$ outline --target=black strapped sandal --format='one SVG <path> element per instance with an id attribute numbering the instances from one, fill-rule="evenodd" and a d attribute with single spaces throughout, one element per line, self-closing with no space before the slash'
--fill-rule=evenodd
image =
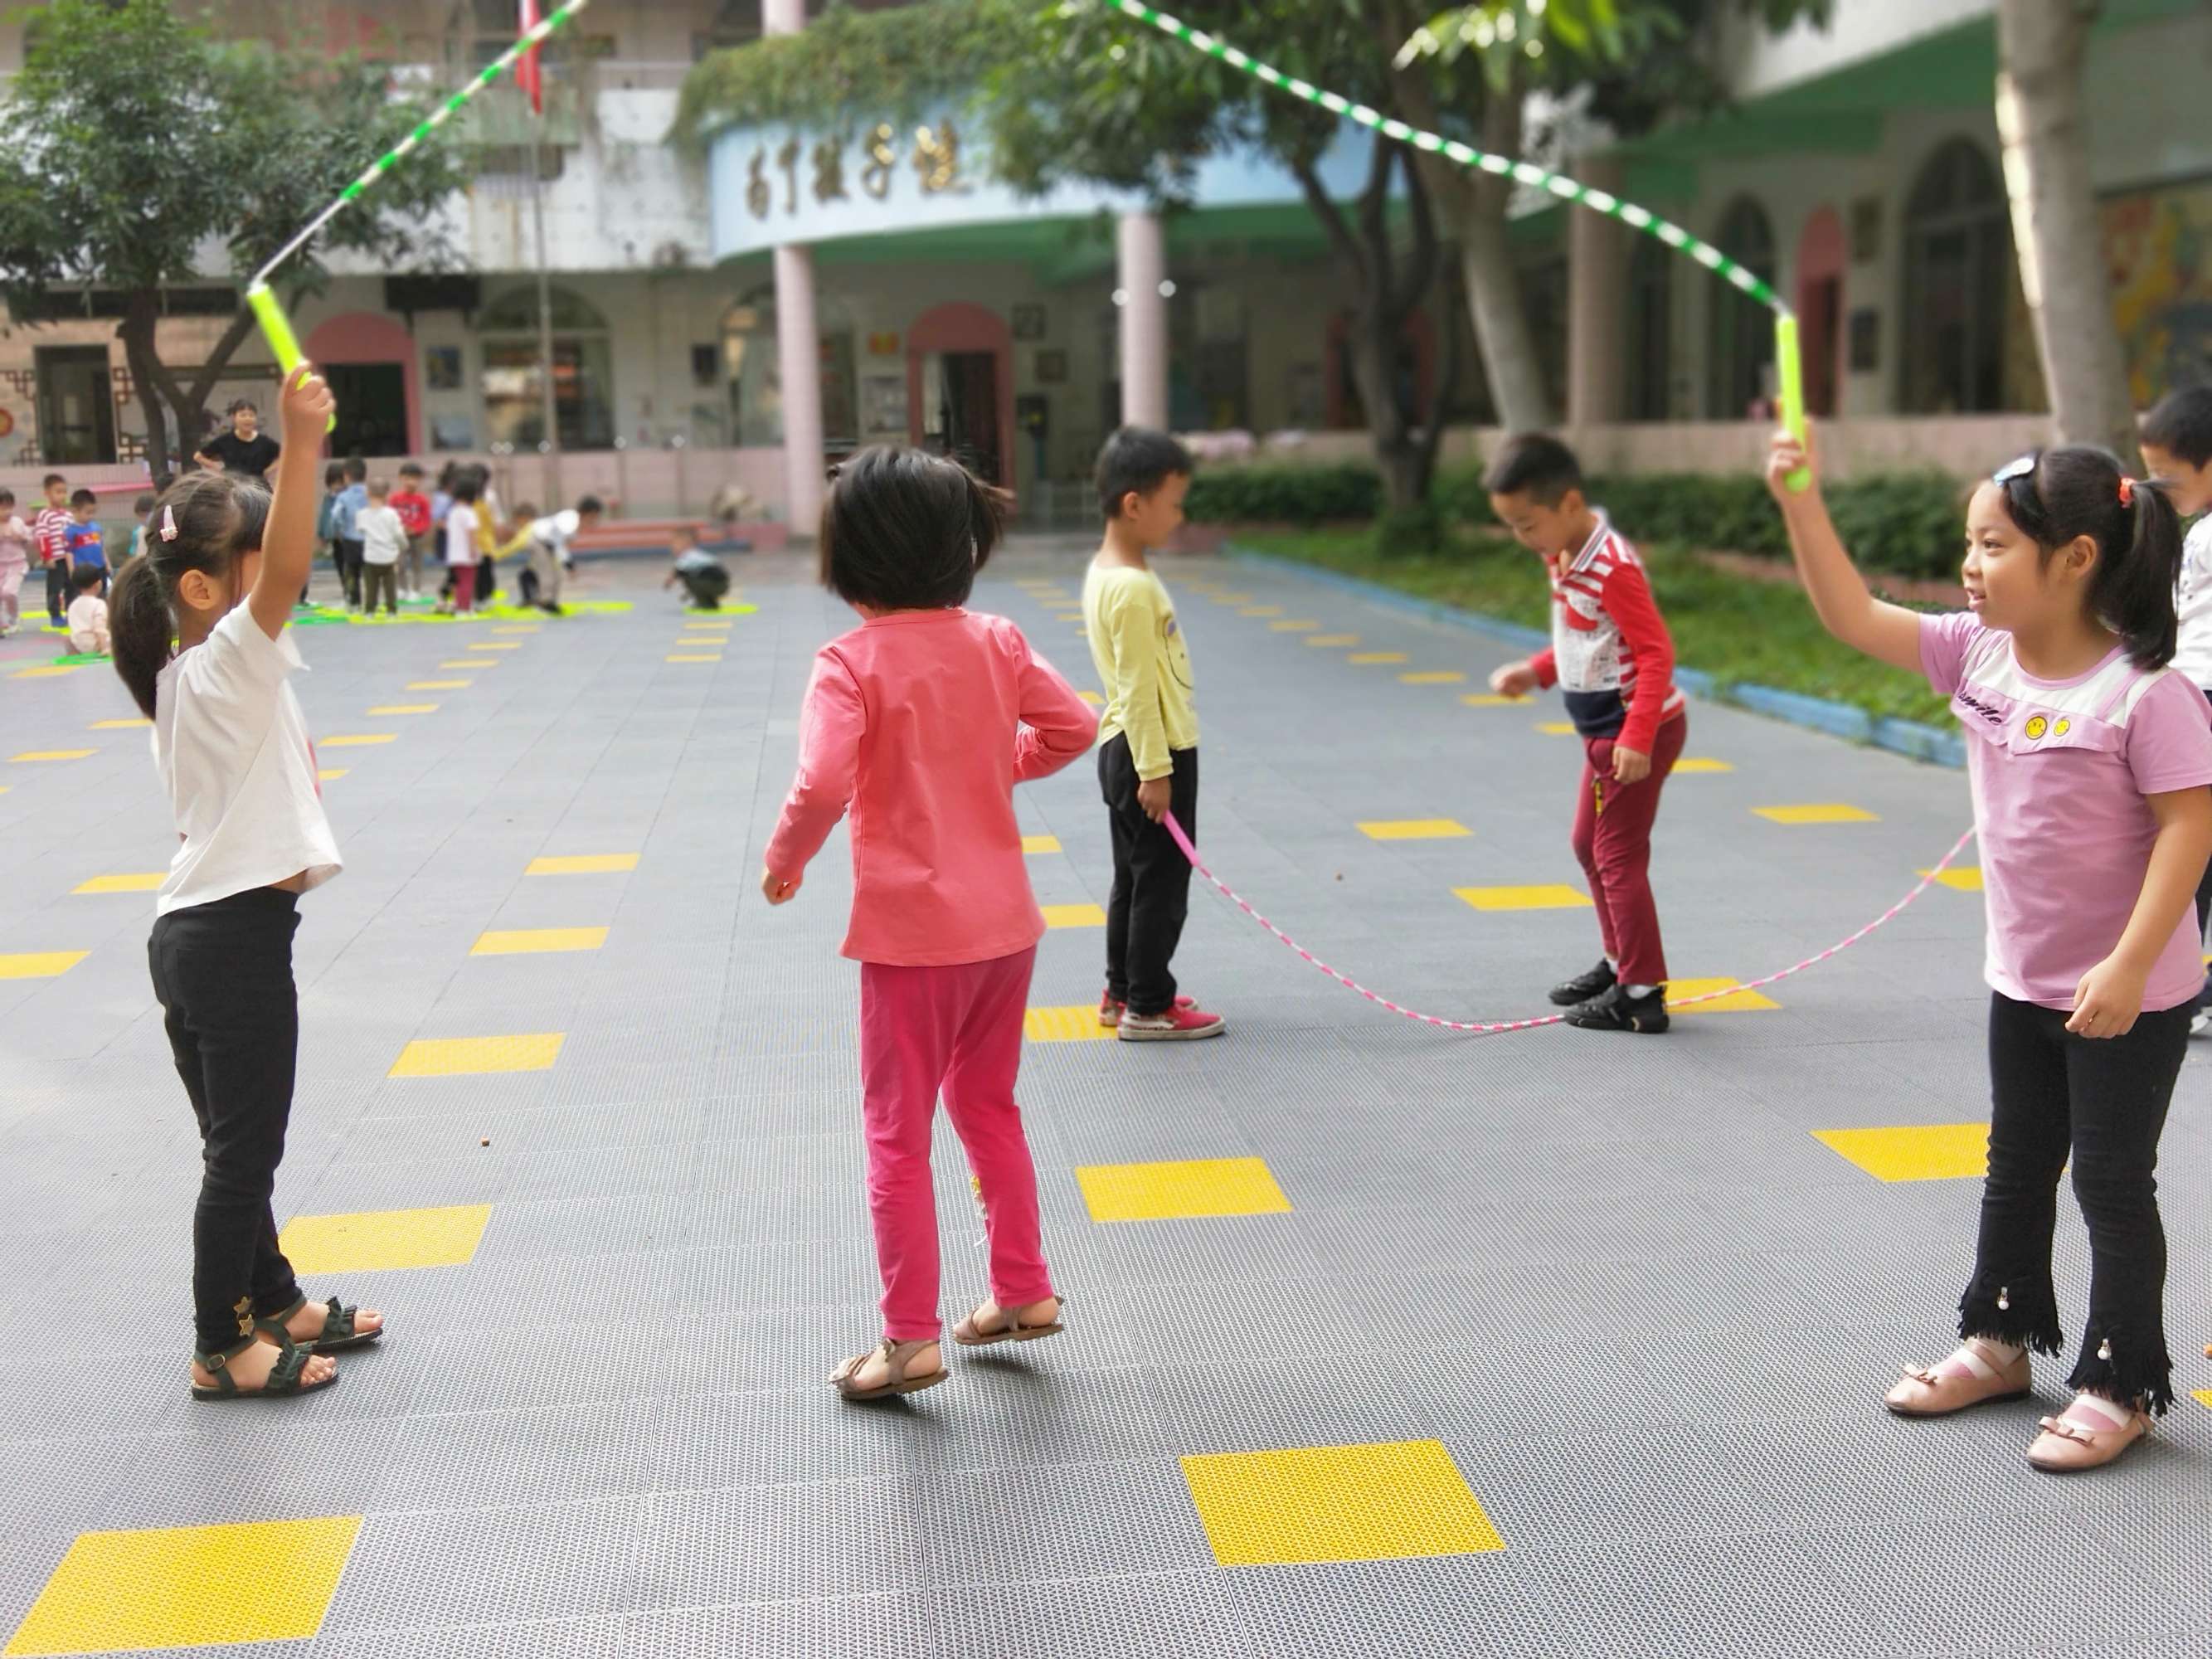
<path id="1" fill-rule="evenodd" d="M 336 1371 L 319 1382 L 303 1382 L 306 1366 L 313 1356 L 309 1348 L 286 1341 L 265 1383 L 258 1388 L 240 1389 L 229 1373 L 229 1363 L 242 1348 L 228 1354 L 195 1352 L 193 1359 L 216 1379 L 215 1387 L 192 1382 L 191 1395 L 197 1400 L 221 1401 L 289 1397 L 315 1392 L 337 1382 Z"/>
<path id="2" fill-rule="evenodd" d="M 330 1354 L 379 1341 L 386 1328 L 382 1324 L 372 1330 L 359 1330 L 356 1317 L 361 1310 L 346 1306 L 335 1296 L 326 1303 L 324 1331 L 311 1343 L 300 1343 L 316 1354 Z M 305 1296 L 277 1316 L 254 1321 L 256 1329 L 275 1337 L 280 1345 L 289 1346 L 295 1341 L 285 1328 L 286 1322 L 307 1303 Z"/>

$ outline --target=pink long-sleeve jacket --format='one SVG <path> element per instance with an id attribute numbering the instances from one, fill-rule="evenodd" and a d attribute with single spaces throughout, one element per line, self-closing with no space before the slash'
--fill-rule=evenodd
<path id="1" fill-rule="evenodd" d="M 997 959 L 1035 946 L 1045 927 L 1030 889 L 1012 799 L 1013 784 L 1051 775 L 1088 750 L 1097 736 L 1097 715 L 1009 620 L 956 608 L 878 615 L 819 652 L 804 708 L 799 771 L 764 857 L 769 873 L 794 881 L 848 811 L 856 886 L 844 956 L 893 966 L 939 966 Z"/>

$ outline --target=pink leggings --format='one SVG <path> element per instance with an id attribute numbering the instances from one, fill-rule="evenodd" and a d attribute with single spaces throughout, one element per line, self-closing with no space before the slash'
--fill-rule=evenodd
<path id="1" fill-rule="evenodd" d="M 930 1164 L 933 1125 L 939 1091 L 981 1188 L 987 1214 L 990 1295 L 1004 1307 L 1020 1307 L 1054 1295 L 1042 1247 L 1035 1172 L 1014 1093 L 1022 1052 L 1026 1000 L 1036 953 L 1034 948 L 996 960 L 942 967 L 861 966 L 860 1054 L 867 1153 L 867 1190 L 882 1279 L 885 1336 L 895 1342 L 934 1340 L 940 1329 L 939 1235 Z"/>
<path id="2" fill-rule="evenodd" d="M 0 627 L 13 627 L 20 619 L 19 594 L 27 568 L 24 562 L 0 562 Z"/>

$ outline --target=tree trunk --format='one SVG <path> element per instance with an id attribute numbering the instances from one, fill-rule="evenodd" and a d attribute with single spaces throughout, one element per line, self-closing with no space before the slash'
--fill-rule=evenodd
<path id="1" fill-rule="evenodd" d="M 2102 444 L 2124 458 L 2133 455 L 2136 434 L 2130 394 L 2102 249 L 2101 229 L 2090 177 L 2082 106 L 2081 71 L 2095 5 L 2081 0 L 2000 0 L 1997 13 L 1999 53 L 1996 108 L 2017 257 L 2047 386 L 2055 436 L 2061 441 Z"/>
<path id="2" fill-rule="evenodd" d="M 164 374 L 155 352 L 155 332 L 158 319 L 158 301 L 151 292 L 134 294 L 126 304 L 125 319 L 117 327 L 147 426 L 147 457 L 151 476 L 158 480 L 170 467 L 172 460 L 163 393 Z"/>

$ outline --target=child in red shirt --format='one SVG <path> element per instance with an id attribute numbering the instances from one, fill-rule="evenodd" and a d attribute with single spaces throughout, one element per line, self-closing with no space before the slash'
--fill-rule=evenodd
<path id="1" fill-rule="evenodd" d="M 389 496 L 387 505 L 398 514 L 407 542 L 402 554 L 398 584 L 400 597 L 410 600 L 420 598 L 421 572 L 423 548 L 433 523 L 433 507 L 430 499 L 421 491 L 423 472 L 420 466 L 410 461 L 399 469 L 400 488 Z"/>
<path id="2" fill-rule="evenodd" d="M 1572 839 L 1597 911 L 1605 956 L 1591 970 L 1553 988 L 1550 1000 L 1568 1009 L 1567 1023 L 1589 1029 L 1656 1034 L 1669 1024 L 1663 994 L 1668 973 L 1648 873 L 1650 835 L 1662 785 L 1682 751 L 1687 729 L 1684 697 L 1674 681 L 1674 647 L 1637 552 L 1586 500 L 1579 463 L 1569 447 L 1546 434 L 1527 434 L 1510 440 L 1493 460 L 1484 478 L 1493 509 L 1520 542 L 1545 557 L 1553 586 L 1553 647 L 1492 676 L 1492 690 L 1514 696 L 1558 684 L 1586 752 Z"/>

